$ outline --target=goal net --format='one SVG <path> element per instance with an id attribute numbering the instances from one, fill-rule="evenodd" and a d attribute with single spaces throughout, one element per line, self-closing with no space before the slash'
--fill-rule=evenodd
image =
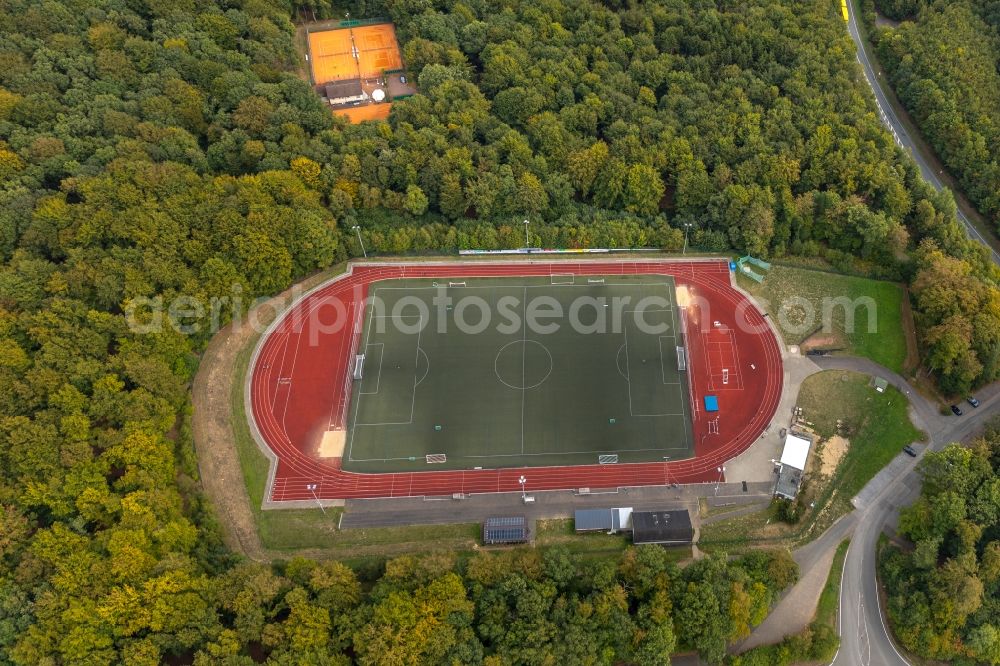
<path id="1" fill-rule="evenodd" d="M 426 454 L 426 462 L 429 464 L 444 463 L 447 461 L 446 454 L 440 453 L 442 454 Z"/>

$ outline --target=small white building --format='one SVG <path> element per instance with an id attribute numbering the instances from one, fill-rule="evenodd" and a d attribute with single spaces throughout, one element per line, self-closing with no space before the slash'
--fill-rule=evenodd
<path id="1" fill-rule="evenodd" d="M 805 469 L 811 447 L 812 440 L 804 435 L 790 431 L 787 435 L 779 464 L 778 479 L 775 488 L 775 495 L 789 499 L 794 499 L 798 492 Z"/>

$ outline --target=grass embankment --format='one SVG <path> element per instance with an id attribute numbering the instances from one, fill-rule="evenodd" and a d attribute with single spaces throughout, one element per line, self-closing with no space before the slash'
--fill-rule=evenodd
<path id="1" fill-rule="evenodd" d="M 795 662 L 810 661 L 827 662 L 832 659 L 839 646 L 837 627 L 840 591 L 844 563 L 849 545 L 849 540 L 844 540 L 837 547 L 825 585 L 819 598 L 813 619 L 809 626 L 800 633 L 785 637 L 779 644 L 760 646 L 729 659 L 730 666 L 784 666 Z"/>
<path id="2" fill-rule="evenodd" d="M 907 342 L 903 326 L 911 326 L 912 322 L 903 322 L 902 306 L 903 290 L 895 283 L 773 264 L 765 274 L 764 283 L 758 283 L 738 274 L 739 284 L 757 299 L 777 325 L 787 344 L 828 349 L 842 349 L 845 353 L 866 357 L 896 372 L 902 372 L 907 356 Z"/>
<path id="3" fill-rule="evenodd" d="M 843 569 L 850 540 L 846 539 L 838 545 L 827 580 L 818 602 L 814 622 L 820 622 L 835 629 L 837 622 L 839 606 L 840 590 Z"/>
<path id="4" fill-rule="evenodd" d="M 840 371 L 826 371 L 807 378 L 800 389 L 798 404 L 803 410 L 804 418 L 813 424 L 814 429 L 821 438 L 826 439 L 838 434 L 837 421 L 841 422 L 841 433 L 850 440 L 850 446 L 834 476 L 834 481 L 839 493 L 849 498 L 854 495 L 908 444 L 923 439 L 924 434 L 909 421 L 907 398 L 893 386 L 889 386 L 884 393 L 877 393 L 871 385 L 869 376 L 857 373 Z"/>
<path id="5" fill-rule="evenodd" d="M 787 525 L 779 520 L 773 505 L 765 510 L 702 526 L 700 547 L 705 548 L 713 545 L 748 544 L 770 541 L 798 542 L 820 533 L 838 518 L 851 510 L 850 499 L 908 444 L 923 438 L 923 434 L 909 420 L 906 397 L 890 385 L 883 394 L 875 391 L 868 376 L 858 373 L 830 370 L 810 376 L 801 385 L 797 404 L 803 409 L 803 418 L 812 424 L 820 441 L 839 433 L 851 441 L 849 447 L 832 475 L 828 478 L 818 473 L 818 457 L 815 450 L 810 456 L 809 469 L 798 500 L 802 516 L 796 525 Z"/>

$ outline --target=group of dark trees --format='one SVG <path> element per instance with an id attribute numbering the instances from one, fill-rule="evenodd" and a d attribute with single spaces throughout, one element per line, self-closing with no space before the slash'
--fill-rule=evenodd
<path id="1" fill-rule="evenodd" d="M 879 558 L 880 575 L 887 589 L 889 615 L 896 635 L 906 648 L 923 657 L 960 663 L 1000 664 L 1000 482 L 1000 429 L 993 427 L 970 447 L 952 445 L 939 453 L 928 453 L 920 465 L 923 482 L 921 495 L 915 504 L 901 511 L 898 532 L 908 543 L 883 545 Z"/>
<path id="2" fill-rule="evenodd" d="M 896 27 L 875 28 L 870 10 L 864 13 L 881 62 L 896 93 L 950 172 L 955 175 L 970 199 L 996 230 L 1000 228 L 1000 128 L 996 121 L 1000 116 L 1000 3 L 995 0 L 961 0 L 957 2 L 932 2 L 925 0 L 875 0 L 874 7 L 893 18 L 906 19 Z M 937 372 L 943 389 L 958 394 L 979 383 L 997 379 L 999 356 L 997 273 L 946 247 L 923 248 L 917 254 L 914 303 L 928 367 Z M 924 210 L 927 219 L 935 213 Z"/>
<path id="3" fill-rule="evenodd" d="M 131 327 L 127 316 L 137 302 L 240 300 L 222 316 L 358 251 L 350 229 L 358 223 L 375 251 L 402 253 L 521 245 L 522 218 L 531 218 L 532 243 L 549 246 L 682 246 L 684 224 L 693 225 L 691 244 L 706 250 L 820 256 L 834 264 L 897 278 L 912 278 L 916 267 L 953 277 L 949 288 L 976 287 L 979 301 L 964 299 L 951 311 L 933 273 L 916 291 L 929 345 L 941 345 L 933 367 L 958 387 L 996 377 L 996 340 L 971 332 L 995 324 L 997 293 L 983 253 L 963 238 L 950 199 L 924 185 L 881 127 L 855 76 L 853 49 L 832 3 L 655 0 L 641 5 L 591 0 L 372 0 L 352 6 L 355 15 L 387 14 L 395 20 L 421 94 L 395 104 L 389 121 L 347 126 L 298 77 L 290 6 L 276 0 L 0 0 L 0 663 L 154 664 L 171 655 L 197 655 L 201 663 L 242 663 L 262 655 L 282 664 L 309 652 L 315 661 L 438 663 L 505 663 L 504 652 L 527 662 L 655 663 L 673 649 L 697 649 L 711 660 L 762 617 L 773 595 L 791 579 L 786 558 L 766 555 L 731 563 L 712 558 L 679 571 L 647 549 L 587 565 L 556 554 L 474 558 L 468 565 L 397 561 L 362 580 L 340 565 L 296 562 L 279 569 L 236 563 L 222 546 L 198 487 L 189 422 L 191 380 L 210 328 Z"/>
<path id="4" fill-rule="evenodd" d="M 692 228 L 692 245 L 703 250 L 820 256 L 839 268 L 906 281 L 932 278 L 943 269 L 929 258 L 953 263 L 962 276 L 946 294 L 924 294 L 913 303 L 928 362 L 946 392 L 958 394 L 1000 377 L 1000 293 L 995 286 L 999 275 L 982 248 L 968 240 L 955 220 L 953 199 L 929 187 L 893 143 L 859 87 L 852 46 L 832 6 L 817 2 L 805 7 L 767 0 L 720 11 L 715 3 L 665 0 L 636 7 L 577 2 L 487 6 L 477 3 L 427 4 L 402 0 L 368 5 L 368 11 L 389 14 L 397 23 L 407 64 L 417 76 L 421 94 L 394 107 L 389 125 L 345 127 L 340 152 L 308 165 L 336 217 L 360 221 L 374 247 L 389 253 L 460 247 L 507 247 L 520 245 L 521 218 L 535 220 L 533 245 L 567 246 L 648 244 L 675 250 L 683 244 L 681 229 Z"/>
<path id="5" fill-rule="evenodd" d="M 875 5 L 891 14 L 907 18 L 898 26 L 874 31 L 879 57 L 897 94 L 943 162 L 958 179 L 967 195 L 996 228 L 1000 228 L 1000 128 L 996 121 L 1000 114 L 1000 3 L 995 0 L 961 0 L 957 2 L 905 2 L 900 6 L 893 2 L 879 0 Z"/>

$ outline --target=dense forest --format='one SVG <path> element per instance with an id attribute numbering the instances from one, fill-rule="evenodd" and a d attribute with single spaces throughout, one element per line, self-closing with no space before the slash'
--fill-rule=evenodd
<path id="1" fill-rule="evenodd" d="M 833 4 L 779 0 L 622 3 L 417 0 L 357 3 L 354 13 L 392 16 L 422 93 L 395 105 L 389 121 L 348 126 L 333 118 L 297 72 L 291 6 L 276 0 L 0 0 L 0 663 L 155 664 L 172 655 L 196 656 L 199 663 L 293 662 L 292 654 L 312 654 L 312 663 L 383 663 L 382 653 L 410 663 L 504 663 L 501 652 L 532 662 L 655 663 L 673 649 L 695 649 L 711 660 L 762 617 L 775 594 L 794 577 L 786 556 L 765 554 L 730 563 L 714 557 L 679 571 L 654 550 L 631 550 L 618 558 L 583 563 L 558 553 L 395 560 L 357 573 L 337 564 L 296 561 L 274 568 L 241 562 L 225 551 L 199 489 L 189 425 L 189 385 L 210 328 L 165 326 L 150 334 L 128 324 L 134 304 L 184 295 L 199 303 L 240 294 L 244 305 L 359 251 L 349 231 L 357 223 L 374 250 L 390 253 L 520 245 L 520 218 L 530 215 L 537 245 L 681 247 L 684 224 L 693 224 L 692 243 L 703 250 L 807 255 L 846 269 L 911 280 L 932 368 L 954 391 L 998 376 L 999 296 L 983 251 L 965 240 L 948 194 L 935 194 L 895 148 L 857 82 L 853 49 Z"/>
<path id="2" fill-rule="evenodd" d="M 924 657 L 961 663 L 1000 664 L 1000 428 L 996 425 L 970 447 L 952 445 L 940 452 L 927 454 L 920 464 L 923 481 L 921 495 L 917 502 L 901 512 L 898 532 L 909 542 L 900 547 L 888 544 L 882 547 L 879 559 L 880 575 L 887 589 L 889 617 L 897 636 L 906 648 Z"/>
<path id="3" fill-rule="evenodd" d="M 876 7 L 891 16 L 906 19 L 897 27 L 878 30 L 873 33 L 880 59 L 898 96 L 948 169 L 956 176 L 971 200 L 995 228 L 1000 228 L 1000 127 L 997 123 L 1000 112 L 1000 3 L 995 0 L 961 0 L 957 2 L 940 2 L 877 0 Z"/>
<path id="4" fill-rule="evenodd" d="M 962 0 L 958 2 L 928 2 L 924 0 L 875 0 L 874 7 L 893 18 L 906 19 L 896 27 L 875 28 L 871 11 L 864 12 L 881 61 L 897 94 L 950 172 L 957 177 L 968 197 L 996 228 L 1000 230 L 1000 129 L 996 121 L 1000 114 L 1000 3 L 995 0 Z M 975 384 L 997 378 L 998 349 L 995 317 L 991 314 L 988 328 L 976 323 L 982 312 L 997 313 L 996 272 L 989 274 L 939 256 L 936 269 L 925 271 L 923 292 L 936 291 L 937 306 L 926 303 L 918 293 L 915 299 L 916 315 L 926 353 L 925 363 L 940 376 L 943 389 L 959 394 Z M 944 290 L 930 286 L 931 280 L 943 279 L 953 287 Z"/>

